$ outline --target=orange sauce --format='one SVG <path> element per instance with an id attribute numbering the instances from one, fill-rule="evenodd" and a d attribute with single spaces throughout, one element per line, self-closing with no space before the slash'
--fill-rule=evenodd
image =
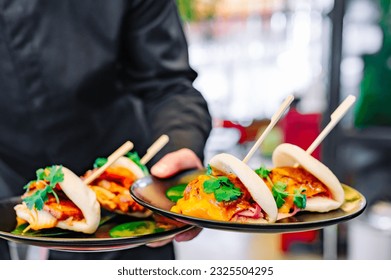
<path id="1" fill-rule="evenodd" d="M 178 200 L 176 205 L 171 208 L 171 211 L 182 214 L 200 218 L 224 221 L 229 221 L 237 213 L 251 207 L 251 197 L 247 190 L 238 178 L 232 174 L 226 175 L 232 183 L 241 190 L 242 194 L 238 199 L 231 201 L 224 201 L 218 202 L 213 193 L 206 193 L 203 186 L 204 182 L 212 177 L 211 176 L 205 175 L 201 175 L 189 183 L 184 192 L 184 197 Z"/>

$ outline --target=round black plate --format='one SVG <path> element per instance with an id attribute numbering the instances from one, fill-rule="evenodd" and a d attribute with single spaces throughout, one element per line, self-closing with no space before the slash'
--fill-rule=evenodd
<path id="1" fill-rule="evenodd" d="M 226 222 L 196 218 L 172 212 L 170 210 L 174 203 L 167 198 L 165 194 L 166 190 L 175 185 L 187 183 L 205 171 L 203 170 L 189 172 L 179 175 L 171 179 L 163 180 L 155 178 L 151 176 L 143 178 L 135 182 L 130 191 L 133 198 L 140 204 L 158 213 L 181 222 L 200 227 L 206 228 L 235 231 L 259 233 L 280 233 L 304 231 L 318 229 L 350 220 L 360 215 L 365 209 L 367 204 L 364 196 L 356 190 L 346 185 L 343 185 L 345 193 L 345 201 L 339 209 L 324 213 L 307 212 L 307 211 L 300 212 L 293 217 L 283 219 L 271 224 L 256 224 L 244 223 Z"/>
<path id="2" fill-rule="evenodd" d="M 97 252 L 112 251 L 132 248 L 153 242 L 166 240 L 172 238 L 177 234 L 188 230 L 193 227 L 191 225 L 183 224 L 176 221 L 157 214 L 155 214 L 148 220 L 157 220 L 161 221 L 163 218 L 165 223 L 169 223 L 173 225 L 172 229 L 162 232 L 130 237 L 113 238 L 109 236 L 109 230 L 115 226 L 127 222 L 147 219 L 139 219 L 125 215 L 121 215 L 108 213 L 102 213 L 102 217 L 108 217 L 104 215 L 110 215 L 110 219 L 101 225 L 95 233 L 91 235 L 69 231 L 60 230 L 60 234 L 56 234 L 59 230 L 55 229 L 51 232 L 50 230 L 45 230 L 47 236 L 39 236 L 23 235 L 12 233 L 16 226 L 16 214 L 13 208 L 16 204 L 20 203 L 20 197 L 14 197 L 0 201 L 0 237 L 10 241 L 49 248 L 49 249 L 63 251 L 90 252 Z"/>

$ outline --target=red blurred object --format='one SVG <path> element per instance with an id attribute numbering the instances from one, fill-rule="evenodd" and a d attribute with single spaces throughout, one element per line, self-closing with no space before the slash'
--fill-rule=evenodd
<path id="1" fill-rule="evenodd" d="M 284 142 L 294 144 L 305 150 L 309 147 L 319 134 L 320 132 L 321 120 L 322 116 L 320 113 L 302 114 L 297 111 L 296 107 L 292 107 L 280 122 L 279 125 L 283 132 Z M 289 250 L 290 245 L 294 242 L 298 242 L 311 243 L 317 240 L 318 230 L 313 230 L 311 231 L 292 233 L 285 233 L 281 235 L 281 249 L 285 252 Z M 320 160 L 321 150 L 321 145 L 319 145 L 312 154 L 314 157 Z"/>
<path id="2" fill-rule="evenodd" d="M 284 142 L 294 144 L 300 147 L 305 150 L 308 148 L 320 133 L 320 127 L 321 119 L 322 115 L 320 113 L 302 114 L 293 106 L 288 112 L 279 124 L 283 132 L 284 138 Z M 320 153 L 321 145 L 320 144 L 311 155 L 320 160 Z"/>
<path id="3" fill-rule="evenodd" d="M 221 127 L 228 128 L 234 128 L 238 130 L 239 130 L 240 134 L 240 139 L 239 137 L 238 143 L 241 144 L 245 142 L 246 142 L 247 136 L 247 134 L 245 128 L 241 125 L 228 120 L 223 120 L 221 126 Z"/>

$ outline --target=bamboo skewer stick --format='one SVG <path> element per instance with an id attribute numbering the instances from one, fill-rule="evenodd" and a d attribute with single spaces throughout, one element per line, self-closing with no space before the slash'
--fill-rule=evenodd
<path id="1" fill-rule="evenodd" d="M 84 183 L 88 185 L 94 181 L 97 178 L 112 164 L 119 158 L 129 152 L 134 146 L 132 142 L 127 141 L 107 158 L 107 162 L 102 166 L 91 174 L 91 175 L 84 179 Z M 168 143 L 169 139 L 168 135 L 163 135 L 157 139 L 148 149 L 146 154 L 141 158 L 140 162 L 145 165 L 146 163 Z"/>
<path id="2" fill-rule="evenodd" d="M 266 137 L 267 135 L 276 124 L 282 116 L 283 114 L 292 102 L 294 99 L 293 95 L 289 95 L 284 101 L 277 112 L 273 115 L 269 124 L 262 134 L 261 135 L 243 160 L 244 163 L 247 163 L 252 156 L 259 147 Z"/>
<path id="3" fill-rule="evenodd" d="M 140 162 L 144 165 L 154 156 L 168 143 L 169 139 L 170 138 L 166 135 L 164 134 L 158 138 L 147 150 L 146 154 L 141 158 Z"/>
<path id="4" fill-rule="evenodd" d="M 308 154 L 312 154 L 314 151 L 324 139 L 331 131 L 347 112 L 354 103 L 356 99 L 353 95 L 349 95 L 337 108 L 331 115 L 330 118 L 331 120 L 318 136 L 312 143 L 306 151 Z"/>
<path id="5" fill-rule="evenodd" d="M 347 112 L 354 103 L 356 101 L 356 97 L 352 95 L 349 95 L 334 111 L 331 115 L 330 117 L 330 121 L 317 137 L 307 149 L 306 152 L 311 155 L 314 151 L 337 124 Z M 294 166 L 294 167 L 298 167 L 299 165 L 297 162 Z"/>
<path id="6" fill-rule="evenodd" d="M 133 147 L 134 146 L 132 142 L 128 141 L 127 141 L 107 158 L 107 162 L 102 166 L 95 171 L 89 176 L 85 179 L 84 178 L 84 182 L 87 186 L 88 185 L 94 181 L 97 178 L 113 163 L 119 158 L 129 152 Z"/>

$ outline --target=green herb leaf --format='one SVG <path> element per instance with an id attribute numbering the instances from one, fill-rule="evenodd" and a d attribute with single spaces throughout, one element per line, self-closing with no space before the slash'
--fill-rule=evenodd
<path id="1" fill-rule="evenodd" d="M 141 160 L 137 152 L 129 152 L 125 155 L 130 159 L 137 165 L 138 165 L 145 175 L 149 175 L 149 172 L 147 167 L 141 163 Z"/>
<path id="2" fill-rule="evenodd" d="M 45 169 L 41 168 L 37 170 L 36 173 L 37 180 L 44 180 L 45 176 L 46 176 L 45 173 Z"/>
<path id="3" fill-rule="evenodd" d="M 307 199 L 306 194 L 305 195 L 306 190 L 305 188 L 301 188 L 299 189 L 295 189 L 294 192 L 294 199 L 293 201 L 296 206 L 301 209 L 304 209 L 306 207 L 306 203 Z"/>
<path id="4" fill-rule="evenodd" d="M 205 193 L 212 193 L 220 187 L 220 183 L 218 179 L 213 177 L 208 180 L 204 181 L 204 183 L 203 185 Z"/>
<path id="5" fill-rule="evenodd" d="M 285 202 L 285 198 L 288 196 L 288 192 L 285 191 L 287 187 L 286 183 L 278 182 L 272 186 L 272 193 L 275 200 L 278 208 L 281 208 Z"/>
<path id="6" fill-rule="evenodd" d="M 57 185 L 55 184 L 62 182 L 64 179 L 64 174 L 62 171 L 62 167 L 60 166 L 51 166 L 53 167 L 49 167 L 49 171 L 47 175 L 47 176 L 44 177 L 45 180 L 49 181 L 53 188 Z"/>
<path id="7" fill-rule="evenodd" d="M 271 170 L 266 169 L 266 167 L 262 166 L 254 171 L 262 178 L 267 178 L 269 175 L 271 171 Z"/>
<path id="8" fill-rule="evenodd" d="M 43 209 L 44 203 L 47 199 L 47 193 L 46 188 L 44 189 L 38 190 L 33 194 L 23 199 L 29 209 L 35 208 L 38 210 L 39 210 Z"/>
<path id="9" fill-rule="evenodd" d="M 221 176 L 219 177 L 212 177 L 208 180 L 204 181 L 203 185 L 205 193 L 214 193 L 215 198 L 218 202 L 225 201 L 232 201 L 238 199 L 242 193 L 240 189 L 236 187 L 235 186 L 226 176 Z"/>
<path id="10" fill-rule="evenodd" d="M 98 157 L 95 161 L 93 165 L 94 168 L 99 168 L 103 166 L 108 161 L 107 158 L 103 157 Z"/>
<path id="11" fill-rule="evenodd" d="M 46 186 L 42 189 L 37 190 L 29 196 L 25 197 L 23 200 L 26 204 L 29 209 L 35 208 L 38 210 L 42 210 L 45 202 L 48 200 L 48 193 L 52 193 L 55 197 L 57 202 L 59 202 L 58 197 L 54 190 L 57 184 L 64 180 L 64 175 L 62 170 L 62 166 L 51 166 L 44 169 L 38 169 L 36 173 L 38 180 L 32 181 L 25 186 L 28 190 L 33 182 L 45 180 Z"/>
<path id="12" fill-rule="evenodd" d="M 240 196 L 242 194 L 240 189 L 236 187 L 232 187 L 223 185 L 214 192 L 216 200 L 219 202 L 224 201 L 232 201 L 238 199 Z"/>
<path id="13" fill-rule="evenodd" d="M 221 186 L 227 186 L 234 187 L 234 184 L 228 179 L 229 178 L 225 176 L 221 176 L 219 177 L 218 178 L 218 179 L 220 183 Z"/>

